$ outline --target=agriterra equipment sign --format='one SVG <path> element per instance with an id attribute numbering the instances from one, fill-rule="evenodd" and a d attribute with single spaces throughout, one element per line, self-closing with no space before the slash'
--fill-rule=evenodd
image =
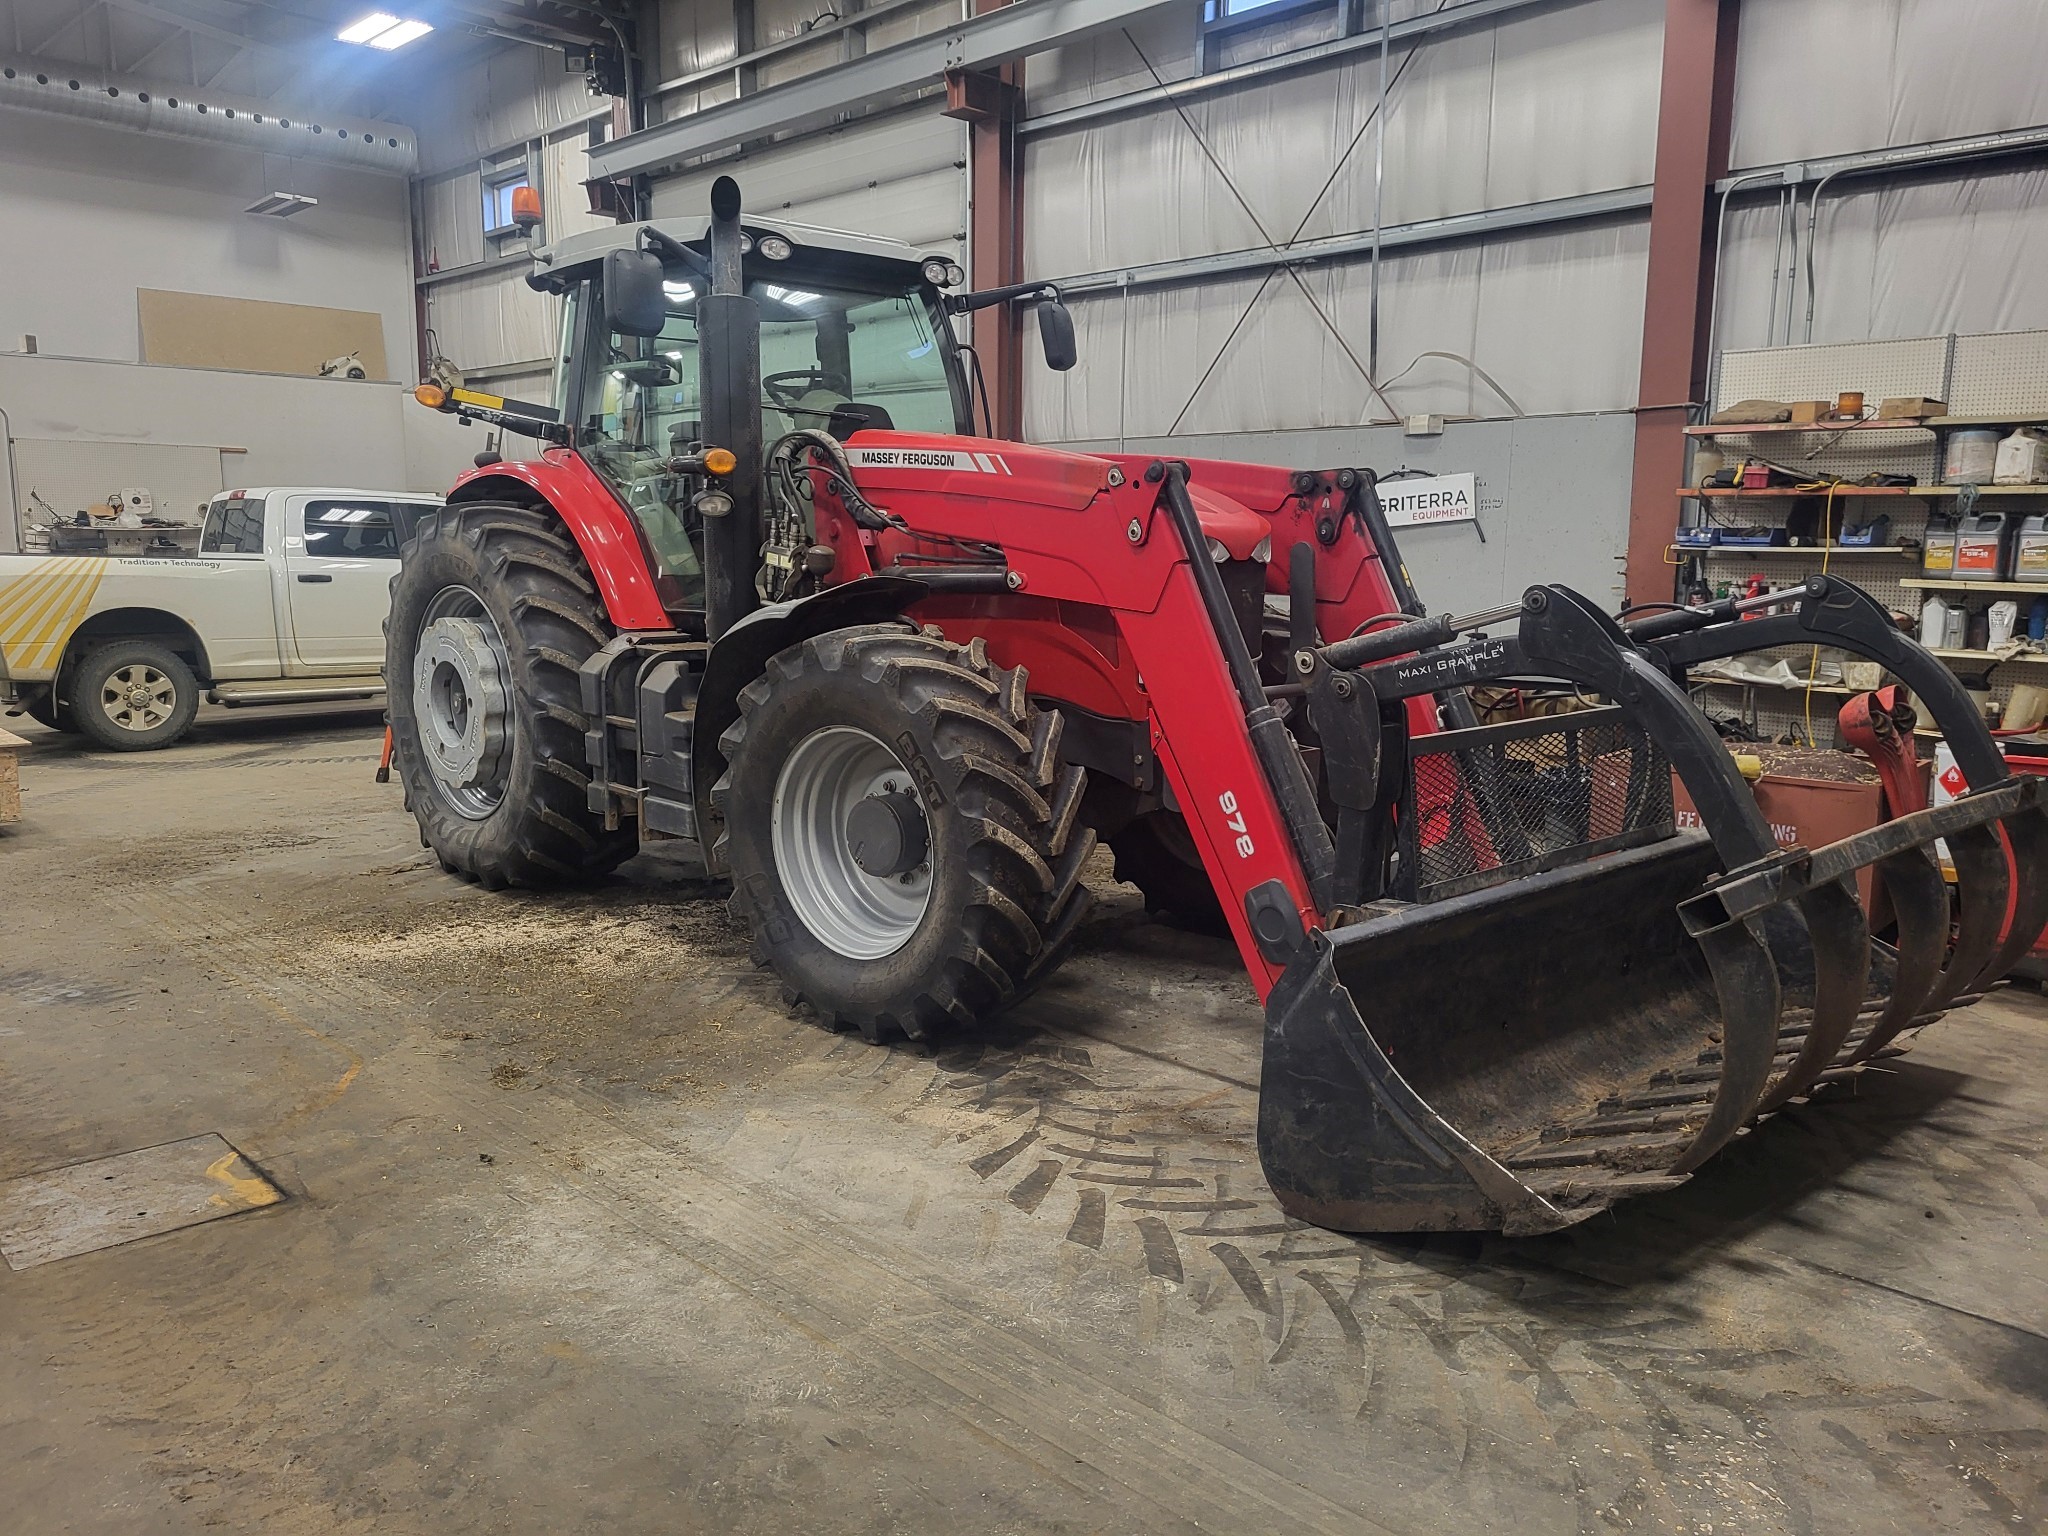
<path id="1" fill-rule="evenodd" d="M 1472 472 L 1437 477 L 1405 479 L 1380 482 L 1379 492 L 1389 525 L 1399 527 L 1476 520 L 1477 512 L 1476 477 Z"/>

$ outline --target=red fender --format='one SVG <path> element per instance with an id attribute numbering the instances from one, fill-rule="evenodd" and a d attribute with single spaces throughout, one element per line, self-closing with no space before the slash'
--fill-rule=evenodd
<path id="1" fill-rule="evenodd" d="M 535 460 L 501 462 L 465 473 L 448 495 L 451 502 L 497 498 L 529 500 L 512 487 L 522 487 L 541 498 L 563 521 L 587 562 L 613 625 L 623 631 L 660 631 L 675 628 L 660 600 L 641 532 L 632 515 L 583 460 L 570 449 L 556 447 Z"/>

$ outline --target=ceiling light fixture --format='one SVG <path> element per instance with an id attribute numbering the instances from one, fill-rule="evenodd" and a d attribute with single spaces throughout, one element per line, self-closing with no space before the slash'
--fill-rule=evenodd
<path id="1" fill-rule="evenodd" d="M 244 210 L 250 214 L 277 217 L 289 217 L 317 205 L 318 199 L 309 195 L 290 192 L 270 192 Z"/>
<path id="2" fill-rule="evenodd" d="M 337 40 L 354 44 L 365 45 L 387 51 L 401 47 L 434 30 L 430 24 L 415 20 L 405 20 L 385 12 L 374 12 L 360 19 L 337 34 Z"/>

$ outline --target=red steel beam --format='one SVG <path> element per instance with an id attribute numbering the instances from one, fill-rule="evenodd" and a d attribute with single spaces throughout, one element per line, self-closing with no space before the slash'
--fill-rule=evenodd
<path id="1" fill-rule="evenodd" d="M 1022 281 L 1022 147 L 1014 128 L 1020 112 L 1022 64 L 1012 62 L 994 73 L 993 86 L 973 90 L 975 113 L 960 113 L 970 121 L 970 288 L 979 290 Z M 1022 438 L 1022 366 L 1021 331 L 1015 307 L 1004 303 L 974 314 L 972 339 L 985 379 L 995 436 L 1006 439 Z M 1009 0 L 974 0 L 973 13 L 979 16 L 998 8 Z"/>
<path id="2" fill-rule="evenodd" d="M 1687 407 L 1704 399 L 1711 360 L 1707 354 L 1716 233 L 1712 212 L 1712 184 L 1727 174 L 1739 0 L 1666 0 L 1660 98 L 1625 581 L 1630 603 L 1671 601 L 1674 582 L 1665 556 L 1675 534 L 1678 504 L 1673 492 L 1683 483 Z"/>

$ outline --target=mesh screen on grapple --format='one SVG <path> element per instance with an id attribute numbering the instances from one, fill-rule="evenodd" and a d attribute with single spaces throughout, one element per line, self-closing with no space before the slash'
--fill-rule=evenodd
<path id="1" fill-rule="evenodd" d="M 1670 832 L 1674 816 L 1669 762 L 1639 728 L 1620 720 L 1576 725 L 1561 715 L 1554 728 L 1504 738 L 1485 728 L 1414 741 L 1409 806 L 1411 832 L 1403 846 L 1414 860 L 1414 899 L 1427 901 Z"/>

